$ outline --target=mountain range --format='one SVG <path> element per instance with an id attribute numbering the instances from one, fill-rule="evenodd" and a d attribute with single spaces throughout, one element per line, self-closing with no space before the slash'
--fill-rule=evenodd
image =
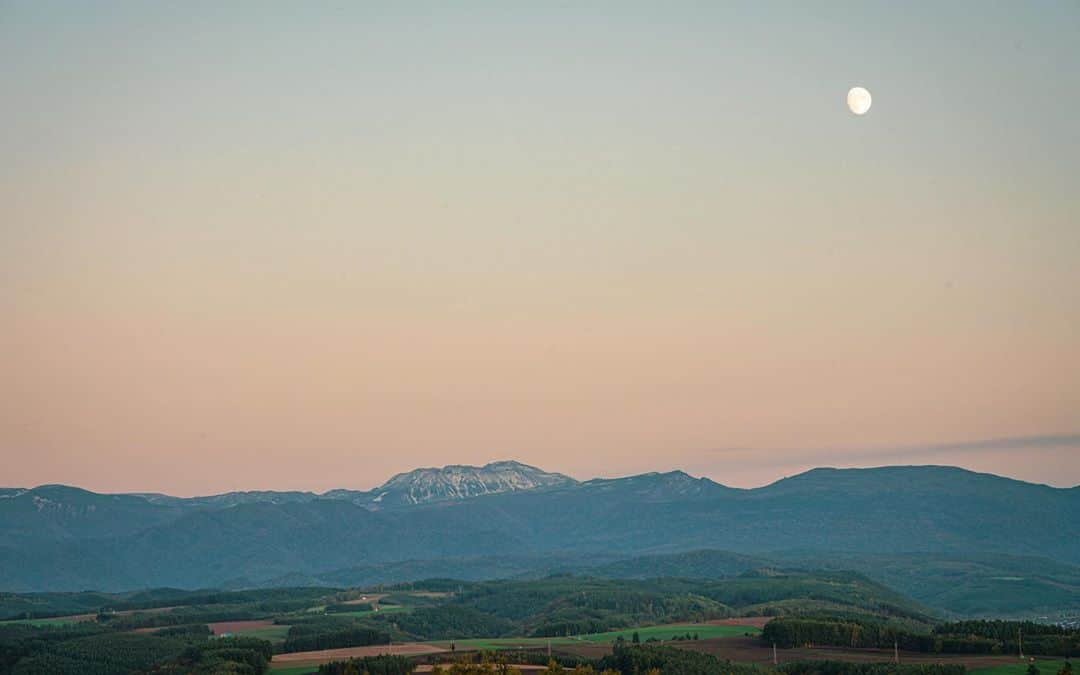
<path id="1" fill-rule="evenodd" d="M 811 566 L 861 570 L 879 579 L 887 572 L 900 590 L 924 587 L 922 601 L 943 587 L 920 577 L 922 567 L 939 581 L 953 565 L 962 565 L 972 578 L 1000 585 L 1001 579 L 1026 578 L 1016 570 L 1038 569 L 1038 601 L 1014 608 L 1018 612 L 1046 607 L 1055 593 L 1072 603 L 1080 575 L 1080 488 L 1061 489 L 948 467 L 886 467 L 870 469 L 817 469 L 756 489 L 736 489 L 678 471 L 582 482 L 515 462 L 498 462 L 481 467 L 453 466 L 404 472 L 371 491 L 339 489 L 328 492 L 238 492 L 208 497 L 182 498 L 151 494 L 99 494 L 64 485 L 0 489 L 0 589 L 11 591 L 58 590 L 119 590 L 168 585 L 183 588 L 259 585 L 290 579 L 318 583 L 363 583 L 357 579 L 407 580 L 428 576 L 509 576 L 570 568 L 614 576 L 665 574 L 717 576 L 768 566 Z M 982 600 L 966 598 L 953 603 L 976 613 Z"/>

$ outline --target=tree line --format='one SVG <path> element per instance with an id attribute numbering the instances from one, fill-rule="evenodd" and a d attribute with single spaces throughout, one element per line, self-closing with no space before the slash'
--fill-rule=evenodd
<path id="1" fill-rule="evenodd" d="M 1030 654 L 1070 657 L 1080 655 L 1080 632 L 1028 622 L 988 621 L 969 621 L 938 625 L 930 633 L 917 633 L 899 629 L 881 622 L 814 618 L 784 618 L 772 619 L 763 630 L 762 639 L 783 649 L 811 645 L 863 648 L 899 648 L 904 650 L 925 653 L 976 654 L 1018 654 L 1023 641 L 1023 652 Z"/>

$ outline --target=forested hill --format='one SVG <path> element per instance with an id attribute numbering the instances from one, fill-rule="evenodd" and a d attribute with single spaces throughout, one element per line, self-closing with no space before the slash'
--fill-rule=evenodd
<path id="1" fill-rule="evenodd" d="M 243 497 L 182 499 L 140 495 L 103 495 L 62 486 L 0 491 L 0 590 L 125 589 L 156 586 L 207 587 L 243 577 L 256 582 L 290 574 L 308 575 L 365 565 L 474 556 L 595 556 L 598 563 L 638 555 L 716 548 L 747 555 L 794 549 L 816 552 L 846 551 L 858 554 L 916 552 L 956 555 L 997 554 L 1040 556 L 1070 563 L 1080 562 L 1080 489 L 1059 489 L 946 467 L 900 467 L 854 470 L 818 469 L 755 490 L 734 489 L 678 471 L 578 482 L 534 469 L 508 467 L 516 475 L 483 485 L 464 479 L 450 484 L 459 493 L 428 500 L 439 480 L 401 481 L 420 503 L 394 498 L 394 508 L 374 508 L 366 493 L 348 491 L 348 497 L 302 493 L 236 493 Z"/>

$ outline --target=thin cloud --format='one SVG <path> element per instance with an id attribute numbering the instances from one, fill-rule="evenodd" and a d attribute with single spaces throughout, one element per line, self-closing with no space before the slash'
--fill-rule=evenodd
<path id="1" fill-rule="evenodd" d="M 870 461 L 885 458 L 914 460 L 949 453 L 972 453 L 1008 450 L 1057 450 L 1065 448 L 1080 448 L 1080 433 L 1028 436 L 987 439 L 959 442 L 895 446 L 863 449 L 853 448 L 824 448 L 808 449 L 786 448 L 723 448 L 707 450 L 711 453 L 735 455 L 746 454 L 763 463 L 776 461 L 776 454 L 783 455 L 787 461 L 807 460 L 824 461 L 831 459 L 839 459 L 846 462 L 866 460 Z"/>
<path id="2" fill-rule="evenodd" d="M 915 456 L 949 452 L 973 452 L 997 450 L 1007 450 L 1056 449 L 1070 447 L 1080 447 L 1080 434 L 1061 434 L 1059 435 L 1049 435 L 988 439 L 955 443 L 947 443 L 919 446 L 904 446 L 867 452 L 874 455 L 903 454 Z"/>

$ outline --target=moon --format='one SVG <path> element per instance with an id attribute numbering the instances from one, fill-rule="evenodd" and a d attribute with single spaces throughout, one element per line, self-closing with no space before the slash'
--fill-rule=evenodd
<path id="1" fill-rule="evenodd" d="M 872 98 L 870 93 L 865 87 L 857 86 L 850 89 L 847 95 L 847 104 L 852 113 L 860 116 L 866 114 L 869 110 L 872 104 Z"/>

